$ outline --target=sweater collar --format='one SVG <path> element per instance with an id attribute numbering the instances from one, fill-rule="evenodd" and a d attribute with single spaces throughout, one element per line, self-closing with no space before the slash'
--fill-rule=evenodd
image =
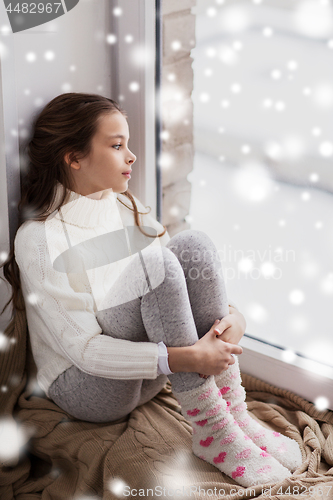
<path id="1" fill-rule="evenodd" d="M 95 227 L 99 225 L 109 224 L 114 218 L 119 219 L 119 212 L 116 201 L 118 196 L 111 188 L 98 192 L 99 199 L 94 198 L 95 193 L 92 195 L 85 196 L 70 190 L 66 188 L 67 196 L 64 205 L 52 215 L 58 220 L 62 220 L 68 224 L 81 227 Z M 65 188 L 60 182 L 57 181 L 55 203 L 59 202 Z"/>

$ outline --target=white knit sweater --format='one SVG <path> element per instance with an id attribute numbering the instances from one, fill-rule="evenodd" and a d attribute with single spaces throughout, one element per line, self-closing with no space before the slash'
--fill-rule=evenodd
<path id="1" fill-rule="evenodd" d="M 133 257 L 129 256 L 117 262 L 101 266 L 83 273 L 71 272 L 60 272 L 54 269 L 53 265 L 56 258 L 70 247 L 103 234 L 135 224 L 130 200 L 124 195 L 115 193 L 110 189 L 102 192 L 101 199 L 96 199 L 69 191 L 66 204 L 51 214 L 45 222 L 27 221 L 18 229 L 14 243 L 15 258 L 20 270 L 20 275 L 32 350 L 37 369 L 37 382 L 48 395 L 48 390 L 53 381 L 64 371 L 72 365 L 89 374 L 114 379 L 155 379 L 158 375 L 158 344 L 151 342 L 133 342 L 101 334 L 102 330 L 96 319 L 96 312 L 101 309 L 102 301 L 114 282 Z M 142 224 L 156 229 L 159 233 L 163 231 L 163 226 L 150 215 L 140 215 Z M 167 232 L 160 238 L 154 239 L 150 246 L 165 246 L 170 238 Z M 135 198 L 139 211 L 144 213 L 148 210 Z M 56 202 L 63 191 L 63 186 L 58 182 Z M 127 206 L 122 205 L 119 200 L 123 201 Z"/>
<path id="2" fill-rule="evenodd" d="M 133 257 L 128 257 L 120 261 L 88 271 L 85 274 L 58 272 L 52 267 L 56 257 L 69 248 L 68 237 L 72 246 L 85 240 L 134 224 L 133 211 L 123 206 L 118 200 L 123 201 L 127 206 L 131 206 L 130 200 L 124 195 L 115 193 L 111 190 L 105 190 L 101 199 L 95 199 L 70 191 L 67 203 L 59 211 L 55 211 L 45 222 L 27 221 L 21 225 L 17 232 L 14 243 L 15 258 L 20 270 L 20 275 L 32 350 L 37 369 L 37 380 L 41 388 L 48 394 L 48 390 L 53 381 L 65 370 L 75 364 L 80 370 L 93 375 L 116 379 L 153 379 L 157 378 L 158 347 L 156 343 L 148 342 L 134 342 L 103 335 L 95 315 L 105 295 L 119 275 Z M 155 228 L 159 233 L 163 231 L 163 226 L 148 214 L 141 216 L 142 224 Z M 161 238 L 156 238 L 151 245 L 166 245 L 170 238 L 166 232 Z M 144 213 L 148 210 L 135 198 L 139 211 Z M 57 200 L 64 187 L 58 183 L 57 192 Z M 61 213 L 65 222 L 61 222 Z"/>

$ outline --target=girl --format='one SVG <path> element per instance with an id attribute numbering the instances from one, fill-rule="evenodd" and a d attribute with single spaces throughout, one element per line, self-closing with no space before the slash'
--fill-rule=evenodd
<path id="1" fill-rule="evenodd" d="M 301 464 L 301 453 L 295 441 L 263 427 L 248 415 L 236 354 L 242 354 L 242 348 L 237 345 L 245 330 L 244 317 L 233 307 L 229 313 L 225 286 L 215 246 L 205 233 L 192 230 L 183 231 L 170 238 L 164 228 L 144 210 L 143 205 L 128 191 L 128 183 L 136 156 L 128 149 L 129 131 L 125 113 L 115 101 L 95 94 L 67 93 L 55 97 L 35 119 L 28 148 L 29 164 L 22 186 L 22 196 L 19 206 L 21 220 L 8 261 L 4 264 L 4 273 L 13 290 L 13 305 L 17 307 L 18 291 L 21 286 L 26 308 L 28 325 L 39 385 L 56 404 L 76 418 L 92 422 L 110 422 L 128 415 L 133 409 L 154 397 L 166 383 L 168 376 L 185 418 L 191 422 L 193 429 L 193 452 L 244 486 L 283 480 Z"/>

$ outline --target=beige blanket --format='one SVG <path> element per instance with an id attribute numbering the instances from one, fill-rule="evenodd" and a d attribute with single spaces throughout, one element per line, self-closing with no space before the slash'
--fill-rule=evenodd
<path id="1" fill-rule="evenodd" d="M 322 500 L 333 499 L 333 411 L 317 411 L 313 404 L 290 392 L 275 387 L 242 373 L 243 383 L 247 391 L 247 403 L 253 417 L 260 420 L 266 426 L 297 440 L 303 452 L 303 464 L 291 477 L 278 484 L 260 485 L 245 489 L 211 465 L 196 457 L 191 450 L 191 427 L 180 413 L 179 406 L 171 391 L 169 382 L 154 399 L 134 410 L 128 417 L 110 424 L 85 423 L 74 419 L 61 410 L 41 393 L 36 392 L 35 367 L 27 343 L 27 326 L 25 312 L 18 312 L 5 333 L 9 338 L 8 350 L 0 352 L 0 406 L 2 414 L 23 426 L 27 441 L 19 456 L 4 463 L 0 472 L 0 500 L 69 500 L 104 500 L 124 498 L 152 498 L 193 499 L 210 498 L 228 500 L 256 498 L 291 499 L 317 498 Z"/>

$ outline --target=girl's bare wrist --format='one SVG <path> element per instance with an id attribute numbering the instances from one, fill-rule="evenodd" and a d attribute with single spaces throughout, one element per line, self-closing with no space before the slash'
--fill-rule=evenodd
<path id="1" fill-rule="evenodd" d="M 192 372 L 196 370 L 194 370 L 195 362 L 195 353 L 194 346 L 185 346 L 183 347 L 167 347 L 168 355 L 168 361 L 170 370 L 175 373 L 180 372 Z"/>

